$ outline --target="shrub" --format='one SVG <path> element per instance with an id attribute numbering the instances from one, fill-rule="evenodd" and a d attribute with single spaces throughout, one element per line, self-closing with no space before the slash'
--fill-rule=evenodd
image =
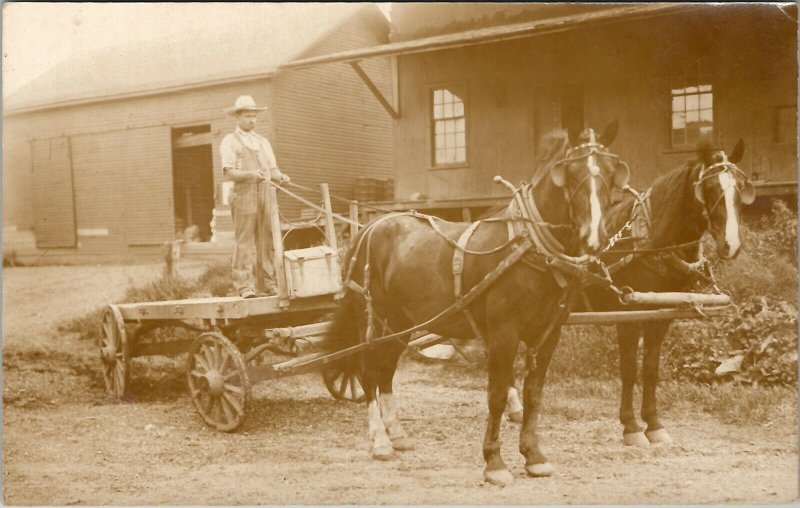
<path id="1" fill-rule="evenodd" d="M 763 297 L 751 299 L 741 306 L 738 314 L 726 320 L 721 331 L 732 350 L 729 357 L 722 359 L 716 371 L 717 375 L 747 384 L 760 385 L 795 385 L 797 381 L 797 309 L 786 302 Z"/>

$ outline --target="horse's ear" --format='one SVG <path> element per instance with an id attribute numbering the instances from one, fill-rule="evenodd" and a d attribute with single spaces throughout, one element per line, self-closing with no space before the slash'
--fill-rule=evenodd
<path id="1" fill-rule="evenodd" d="M 702 204 L 705 204 L 705 201 L 703 191 L 703 184 L 702 182 L 698 182 L 694 184 L 694 193 L 697 200 L 699 202 Z"/>
<path id="2" fill-rule="evenodd" d="M 564 163 L 556 163 L 551 167 L 550 171 L 550 175 L 553 183 L 558 187 L 564 187 L 566 183 L 566 168 Z"/>
<path id="3" fill-rule="evenodd" d="M 568 138 L 571 146 L 578 146 L 580 143 L 580 138 L 581 132 L 577 130 L 572 129 L 568 129 Z"/>
<path id="4" fill-rule="evenodd" d="M 734 164 L 738 164 L 741 160 L 743 156 L 744 150 L 744 144 L 743 139 L 739 139 L 739 140 L 733 149 L 728 157 L 728 161 Z"/>
<path id="5" fill-rule="evenodd" d="M 755 199 L 756 195 L 756 191 L 754 185 L 750 181 L 746 181 L 740 193 L 741 202 L 745 205 L 749 205 L 753 203 Z"/>
<path id="6" fill-rule="evenodd" d="M 616 138 L 619 128 L 619 123 L 617 119 L 615 119 L 605 128 L 599 139 L 599 143 L 606 147 L 610 147 L 610 146 Z"/>
<path id="7" fill-rule="evenodd" d="M 624 188 L 628 184 L 630 177 L 630 170 L 627 164 L 623 161 L 619 161 L 615 166 L 615 170 L 613 176 L 614 181 L 614 185 L 619 188 Z"/>

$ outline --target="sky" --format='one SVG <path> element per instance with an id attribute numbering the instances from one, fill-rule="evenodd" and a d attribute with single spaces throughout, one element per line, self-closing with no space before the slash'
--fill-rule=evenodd
<path id="1" fill-rule="evenodd" d="M 263 4 L 231 3 L 155 3 L 147 4 L 75 3 L 3 3 L 2 15 L 3 79 L 3 97 L 7 96 L 72 54 L 89 49 L 135 43 L 146 40 L 179 38 L 190 34 L 226 31 L 231 29 L 233 19 L 242 19 L 242 12 L 253 12 L 252 19 L 257 22 L 256 10 L 263 9 Z M 377 4 L 388 17 L 390 8 L 389 3 Z M 293 8 L 285 3 L 284 8 Z"/>

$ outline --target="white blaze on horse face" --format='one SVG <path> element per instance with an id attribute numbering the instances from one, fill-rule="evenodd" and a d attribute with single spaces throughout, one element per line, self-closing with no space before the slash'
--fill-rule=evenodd
<path id="1" fill-rule="evenodd" d="M 602 212 L 597 192 L 596 174 L 599 174 L 599 168 L 596 164 L 594 155 L 590 155 L 588 162 L 590 167 L 591 177 L 589 178 L 590 186 L 590 208 L 591 212 L 590 223 L 590 233 L 588 241 L 589 248 L 597 249 L 600 247 L 599 232 L 599 228 L 602 216 Z"/>
<path id="2" fill-rule="evenodd" d="M 719 182 L 724 194 L 726 213 L 726 218 L 725 239 L 728 246 L 728 254 L 732 256 L 740 249 L 739 226 L 734 206 L 735 190 L 735 180 L 731 175 L 726 172 L 721 172 L 718 176 Z"/>

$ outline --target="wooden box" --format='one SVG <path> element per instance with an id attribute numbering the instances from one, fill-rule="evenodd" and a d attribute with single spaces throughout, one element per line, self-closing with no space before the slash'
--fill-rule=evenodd
<path id="1" fill-rule="evenodd" d="M 289 298 L 305 297 L 337 293 L 342 289 L 341 274 L 338 256 L 334 250 L 324 245 L 309 248 L 286 251 L 284 254 L 286 279 Z"/>

